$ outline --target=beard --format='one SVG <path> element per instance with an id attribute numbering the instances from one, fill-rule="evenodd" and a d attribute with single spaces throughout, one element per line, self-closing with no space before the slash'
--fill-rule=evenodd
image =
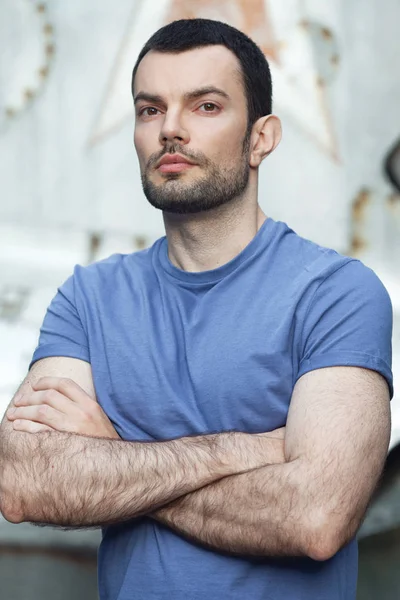
<path id="1" fill-rule="evenodd" d="M 176 214 L 192 214 L 211 210 L 231 202 L 242 195 L 248 184 L 250 169 L 248 157 L 248 136 L 245 137 L 241 159 L 235 166 L 228 168 L 219 167 L 200 152 L 188 152 L 181 146 L 176 144 L 167 146 L 161 153 L 152 154 L 148 162 L 146 168 L 141 177 L 144 194 L 152 206 L 163 211 Z M 149 173 L 162 157 L 168 153 L 172 154 L 178 153 L 192 161 L 205 171 L 205 175 L 196 181 L 185 183 L 184 179 L 185 174 L 175 173 L 165 174 L 163 183 L 156 185 L 150 179 Z"/>

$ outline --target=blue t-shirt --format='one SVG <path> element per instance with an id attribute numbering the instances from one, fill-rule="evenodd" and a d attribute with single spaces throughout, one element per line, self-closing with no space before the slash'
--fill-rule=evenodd
<path id="1" fill-rule="evenodd" d="M 157 440 L 229 430 L 264 432 L 284 426 L 295 382 L 306 372 L 323 367 L 348 364 L 381 372 L 393 394 L 391 367 L 392 310 L 389 296 L 377 276 L 360 262 L 301 238 L 283 223 L 268 218 L 245 249 L 231 261 L 216 270 L 196 273 L 182 271 L 170 263 L 165 236 L 145 251 L 112 257 L 85 267 L 77 266 L 72 277 L 60 288 L 47 313 L 33 361 L 52 356 L 74 357 L 91 363 L 98 400 L 122 438 L 129 440 Z M 355 600 L 357 573 L 357 548 L 354 540 L 327 562 L 315 562 L 310 559 L 254 559 L 210 551 L 146 517 L 105 528 L 99 555 L 99 587 L 101 600 L 209 600 L 217 597 L 226 600 Z"/>

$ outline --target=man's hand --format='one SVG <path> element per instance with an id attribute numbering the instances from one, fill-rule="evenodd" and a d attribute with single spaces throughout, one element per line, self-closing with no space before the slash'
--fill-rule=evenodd
<path id="1" fill-rule="evenodd" d="M 5 417 L 0 425 L 0 510 L 8 521 L 15 523 L 27 521 L 71 527 L 102 526 L 125 521 L 153 512 L 179 498 L 224 478 L 256 469 L 270 463 L 269 453 L 282 455 L 283 440 L 235 432 L 188 437 L 160 442 L 133 442 L 96 436 L 100 434 L 116 435 L 94 402 L 96 398 L 90 364 L 80 360 L 64 357 L 50 357 L 35 362 L 9 407 L 26 410 L 44 406 L 59 412 L 56 418 L 42 417 L 32 423 L 50 428 L 37 435 L 22 431 L 14 431 L 12 421 Z M 55 409 L 51 405 L 55 399 L 32 401 L 15 407 L 14 400 L 22 394 L 39 398 L 39 392 L 55 391 L 65 398 L 56 400 Z M 88 406 L 94 410 L 98 417 L 87 418 Z M 86 394 L 70 384 L 69 379 L 75 380 Z M 90 432 L 92 436 L 73 433 L 69 430 Z M 37 383 L 45 376 L 48 384 Z M 29 421 L 34 418 L 31 412 L 28 419 L 14 419 Z"/>
<path id="2" fill-rule="evenodd" d="M 80 386 L 70 379 L 53 377 L 45 377 L 32 384 L 32 390 L 16 397 L 14 401 L 15 408 L 7 410 L 7 418 L 12 421 L 15 430 L 32 433 L 55 430 L 61 432 L 74 433 L 94 437 L 121 439 L 109 419 L 96 400 L 86 393 Z"/>
<path id="3" fill-rule="evenodd" d="M 14 401 L 15 408 L 9 409 L 6 414 L 8 420 L 13 421 L 13 426 L 15 430 L 33 433 L 53 430 L 95 437 L 105 437 L 117 439 L 121 439 L 108 418 L 98 403 L 77 384 L 68 378 L 45 377 L 32 384 L 32 391 L 23 394 L 17 395 Z M 272 431 L 255 434 L 259 436 L 278 439 L 283 441 L 285 437 L 285 426 Z M 277 450 L 283 454 L 283 442 L 282 447 Z"/>

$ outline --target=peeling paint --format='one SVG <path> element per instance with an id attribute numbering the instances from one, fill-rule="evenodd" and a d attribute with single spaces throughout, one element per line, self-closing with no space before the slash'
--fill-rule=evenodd
<path id="1" fill-rule="evenodd" d="M 366 249 L 368 245 L 363 235 L 363 226 L 365 221 L 367 208 L 370 204 L 371 200 L 371 190 L 367 188 L 362 188 L 352 203 L 351 218 L 351 223 L 352 231 L 349 254 L 352 256 L 358 256 L 362 251 Z"/>

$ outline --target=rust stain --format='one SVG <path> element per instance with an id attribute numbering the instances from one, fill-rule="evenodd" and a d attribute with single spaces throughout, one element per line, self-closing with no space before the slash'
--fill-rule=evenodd
<path id="1" fill-rule="evenodd" d="M 47 57 L 51 57 L 54 55 L 55 51 L 55 46 L 52 44 L 48 44 L 45 49 L 45 50 Z"/>
<path id="2" fill-rule="evenodd" d="M 331 58 L 331 63 L 335 66 L 337 66 L 339 64 L 340 60 L 340 58 L 338 54 L 334 54 Z"/>
<path id="3" fill-rule="evenodd" d="M 45 66 L 39 69 L 39 76 L 42 78 L 46 78 L 48 76 L 49 72 L 49 68 L 46 66 Z"/>
<path id="4" fill-rule="evenodd" d="M 352 233 L 350 245 L 349 255 L 356 256 L 367 247 L 367 243 L 362 233 L 362 231 L 365 219 L 366 211 L 371 199 L 371 191 L 366 188 L 362 188 L 354 200 L 352 206 L 351 217 L 352 229 Z"/>
<path id="5" fill-rule="evenodd" d="M 24 94 L 23 94 L 26 101 L 32 100 L 34 96 L 34 92 L 31 89 L 27 88 L 24 90 Z"/>
<path id="6" fill-rule="evenodd" d="M 43 28 L 43 30 L 45 35 L 51 35 L 54 33 L 54 29 L 52 25 L 50 23 L 46 23 Z"/>
<path id="7" fill-rule="evenodd" d="M 349 254 L 351 256 L 358 256 L 367 246 L 366 242 L 365 241 L 362 237 L 357 234 L 354 234 L 351 239 L 351 242 Z"/>
<path id="8" fill-rule="evenodd" d="M 324 39 L 328 41 L 329 39 L 329 41 L 333 39 L 333 35 L 330 29 L 326 27 L 321 27 L 321 34 Z"/>
<path id="9" fill-rule="evenodd" d="M 175 20 L 182 19 L 207 18 L 216 19 L 226 22 L 240 30 L 253 39 L 259 46 L 267 57 L 279 64 L 278 46 L 274 37 L 271 21 L 267 8 L 263 0 L 193 0 L 189 2 L 186 0 L 172 0 L 169 12 L 166 19 L 167 23 Z"/>
<path id="10" fill-rule="evenodd" d="M 358 224 L 364 219 L 365 213 L 366 208 L 370 201 L 371 192 L 367 189 L 363 188 L 359 193 L 355 199 L 352 206 L 352 214 L 353 222 Z"/>
<path id="11" fill-rule="evenodd" d="M 146 248 L 148 244 L 146 239 L 144 236 L 138 235 L 134 237 L 134 246 L 138 249 L 140 250 Z"/>
<path id="12" fill-rule="evenodd" d="M 95 260 L 103 239 L 102 235 L 99 233 L 94 232 L 90 234 L 89 239 L 88 259 L 90 263 L 91 262 Z"/>

